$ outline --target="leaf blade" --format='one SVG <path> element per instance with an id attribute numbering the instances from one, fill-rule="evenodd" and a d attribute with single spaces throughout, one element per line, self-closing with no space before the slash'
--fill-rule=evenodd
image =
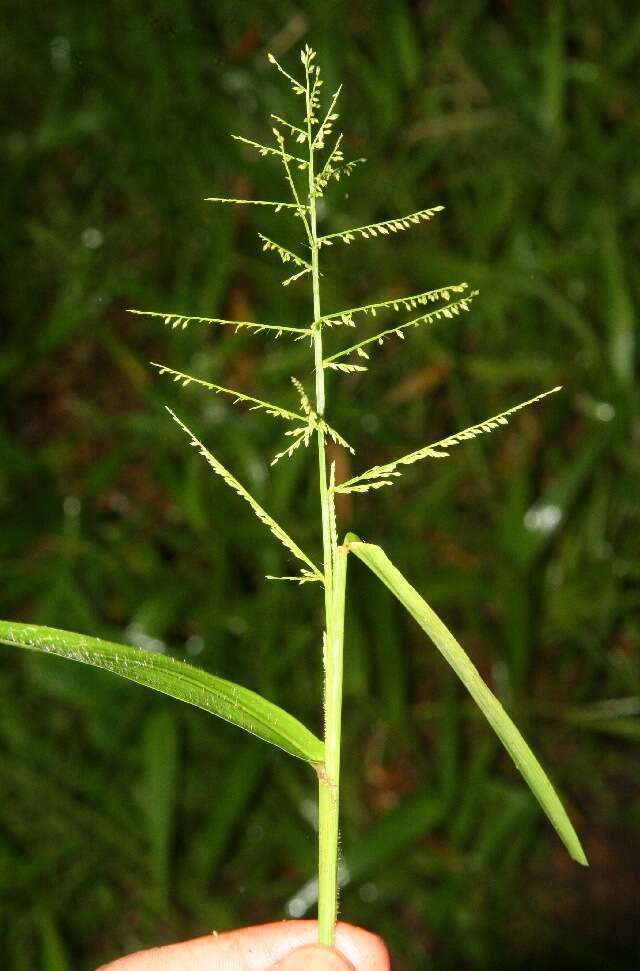
<path id="1" fill-rule="evenodd" d="M 144 650 L 58 629 L 8 621 L 0 621 L 0 643 L 74 660 L 97 667 L 209 712 L 305 761 L 317 764 L 324 760 L 324 747 L 322 741 L 290 714 L 249 689 L 225 680 L 164 654 L 151 653 Z"/>
<path id="2" fill-rule="evenodd" d="M 573 859 L 582 865 L 589 865 L 575 830 L 550 781 L 536 757 L 499 701 L 485 683 L 463 648 L 439 617 L 387 557 L 381 547 L 362 542 L 352 534 L 348 534 L 346 541 L 350 549 L 394 594 L 430 638 L 461 680 L 497 735 L 519 770 Z"/>

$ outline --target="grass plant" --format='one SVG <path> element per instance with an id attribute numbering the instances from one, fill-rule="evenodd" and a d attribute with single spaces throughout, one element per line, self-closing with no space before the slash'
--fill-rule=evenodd
<path id="1" fill-rule="evenodd" d="M 323 704 L 325 729 L 320 739 L 291 714 L 254 692 L 170 657 L 61 630 L 10 621 L 0 622 L 1 642 L 64 657 L 104 669 L 205 710 L 257 736 L 311 765 L 318 779 L 318 901 L 319 941 L 331 945 L 337 917 L 341 739 L 347 564 L 353 557 L 365 564 L 411 614 L 464 685 L 517 766 L 572 858 L 583 865 L 587 862 L 578 837 L 546 773 L 513 722 L 452 633 L 381 548 L 349 532 L 341 542 L 335 498 L 397 487 L 404 467 L 427 459 L 448 460 L 451 448 L 506 425 L 513 414 L 560 390 L 554 387 L 457 432 L 339 481 L 336 462 L 327 457 L 327 443 L 355 452 L 345 436 L 331 424 L 330 378 L 368 371 L 372 352 L 391 338 L 410 339 L 414 329 L 440 323 L 468 311 L 477 293 L 463 281 L 422 292 L 327 312 L 322 299 L 321 251 L 331 247 L 348 246 L 380 236 L 389 237 L 422 227 L 443 210 L 437 205 L 368 224 L 324 234 L 320 233 L 320 200 L 325 211 L 334 184 L 349 176 L 364 159 L 344 160 L 342 133 L 335 132 L 341 88 L 325 99 L 324 82 L 314 51 L 307 45 L 301 52 L 301 75 L 285 69 L 272 54 L 268 59 L 291 88 L 299 112 L 289 120 L 273 115 L 271 145 L 240 136 L 233 136 L 281 168 L 288 199 L 266 200 L 209 197 L 206 201 L 222 205 L 257 206 L 297 220 L 304 249 L 301 253 L 261 232 L 257 235 L 265 253 L 276 255 L 291 273 L 282 280 L 282 286 L 308 286 L 310 311 L 305 322 L 297 325 L 205 317 L 184 312 L 137 310 L 131 312 L 158 318 L 173 329 L 202 324 L 215 328 L 231 328 L 307 344 L 315 389 L 310 393 L 305 386 L 306 375 L 292 375 L 295 405 L 274 403 L 156 362 L 158 373 L 184 385 L 194 383 L 285 425 L 283 446 L 271 459 L 272 466 L 312 448 L 316 453 L 321 555 L 307 552 L 171 407 L 169 416 L 210 467 L 242 499 L 285 549 L 295 568 L 267 578 L 297 585 L 318 584 L 325 620 L 317 638 L 324 665 Z M 350 343 L 361 318 L 380 314 L 385 322 L 379 331 Z"/>

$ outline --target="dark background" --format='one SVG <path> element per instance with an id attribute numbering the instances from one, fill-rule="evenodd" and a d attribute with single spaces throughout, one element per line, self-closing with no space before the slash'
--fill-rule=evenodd
<path id="1" fill-rule="evenodd" d="M 0 614 L 166 650 L 261 691 L 320 731 L 320 622 L 318 588 L 267 583 L 263 575 L 291 569 L 278 544 L 186 444 L 161 408 L 168 402 L 307 548 L 318 550 L 319 525 L 311 452 L 269 469 L 281 428 L 204 390 L 180 392 L 146 367 L 151 358 L 292 407 L 291 373 L 311 382 L 306 346 L 194 325 L 183 332 L 125 312 L 127 306 L 304 325 L 310 313 L 305 282 L 281 289 L 282 266 L 258 247 L 257 229 L 290 240 L 288 217 L 202 203 L 205 194 L 284 198 L 279 169 L 229 139 L 228 132 L 268 138 L 267 114 L 299 108 L 264 57 L 271 49 L 294 71 L 303 42 L 317 48 L 330 92 L 342 81 L 346 154 L 371 160 L 328 193 L 323 233 L 443 203 L 447 211 L 413 232 L 326 251 L 323 286 L 328 309 L 466 280 L 482 292 L 470 313 L 384 344 L 367 374 L 330 378 L 330 419 L 360 449 L 351 473 L 439 438 L 559 383 L 565 390 L 496 432 L 454 450 L 449 460 L 410 468 L 396 487 L 341 503 L 341 525 L 382 544 L 451 626 L 550 769 L 586 846 L 590 870 L 573 865 L 510 763 L 422 633 L 358 563 L 351 565 L 345 680 L 343 848 L 349 873 L 341 913 L 386 936 L 400 969 L 629 969 L 636 967 L 639 840 L 638 739 L 640 525 L 637 364 L 640 13 L 629 3 L 446 2 L 326 3 L 70 0 L 66 3 L 8 3 L 0 47 L 4 102 L 2 205 L 3 316 L 0 451 Z M 0 684 L 0 964 L 15 971 L 88 969 L 127 950 L 301 912 L 315 864 L 315 783 L 306 767 L 200 712 L 91 669 L 2 649 Z M 362 334 L 387 320 L 363 318 Z"/>

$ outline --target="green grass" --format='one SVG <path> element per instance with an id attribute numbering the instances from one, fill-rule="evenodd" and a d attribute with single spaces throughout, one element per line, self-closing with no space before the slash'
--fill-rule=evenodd
<path id="1" fill-rule="evenodd" d="M 569 802 L 592 864 L 588 872 L 569 870 L 506 758 L 391 597 L 375 594 L 367 571 L 350 571 L 355 597 L 346 626 L 343 845 L 350 877 L 343 894 L 345 913 L 386 935 L 402 968 L 633 968 L 633 859 L 639 842 L 640 818 L 630 799 L 637 771 L 637 709 L 605 703 L 637 695 L 640 670 L 636 341 L 638 210 L 636 62 L 640 45 L 640 18 L 620 2 L 600 8 L 465 3 L 284 6 L 152 2 L 144 8 L 112 1 L 104 4 L 19 5 L 0 44 L 13 107 L 3 142 L 11 165 L 2 185 L 5 331 L 0 362 L 4 393 L 0 437 L 0 615 L 139 643 L 154 637 L 181 655 L 291 707 L 316 730 L 319 659 L 308 634 L 315 593 L 303 588 L 292 616 L 288 591 L 261 578 L 280 569 L 279 552 L 167 429 L 161 408 L 178 395 L 148 372 L 150 358 L 271 400 L 307 352 L 281 343 L 266 365 L 252 338 L 177 331 L 125 314 L 126 306 L 170 306 L 177 311 L 300 323 L 254 243 L 253 222 L 200 203 L 213 193 L 277 195 L 279 187 L 240 145 L 220 137 L 243 114 L 242 134 L 260 139 L 266 109 L 278 111 L 279 87 L 262 65 L 265 48 L 279 54 L 309 38 L 332 81 L 347 80 L 346 113 L 357 121 L 348 152 L 378 160 L 355 170 L 326 233 L 442 202 L 447 210 L 417 235 L 342 251 L 326 250 L 326 306 L 359 305 L 378 287 L 381 299 L 465 279 L 482 293 L 469 314 L 411 335 L 411 359 L 385 344 L 379 372 L 336 382 L 335 424 L 361 443 L 358 468 L 387 461 L 558 383 L 565 387 L 543 411 L 524 414 L 499 436 L 469 442 L 445 467 L 406 469 L 403 493 L 360 497 L 349 524 L 388 551 L 453 626 L 483 674 L 515 714 Z M 305 769 L 265 752 L 204 715 L 62 662 L 3 655 L 0 688 L 0 956 L 10 968 L 88 968 L 127 949 L 271 917 L 303 905 L 301 889 L 313 875 L 313 811 Z M 277 517 L 285 511 L 305 549 L 313 545 L 314 497 L 301 461 L 266 467 L 278 433 L 216 397 L 192 395 L 188 418 L 222 442 L 225 459 Z"/>

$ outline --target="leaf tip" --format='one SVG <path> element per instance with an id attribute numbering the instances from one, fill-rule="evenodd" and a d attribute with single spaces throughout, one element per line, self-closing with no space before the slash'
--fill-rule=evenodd
<path id="1" fill-rule="evenodd" d="M 577 836 L 575 844 L 570 851 L 570 855 L 573 860 L 580 865 L 588 868 L 590 864 L 579 840 Z"/>

